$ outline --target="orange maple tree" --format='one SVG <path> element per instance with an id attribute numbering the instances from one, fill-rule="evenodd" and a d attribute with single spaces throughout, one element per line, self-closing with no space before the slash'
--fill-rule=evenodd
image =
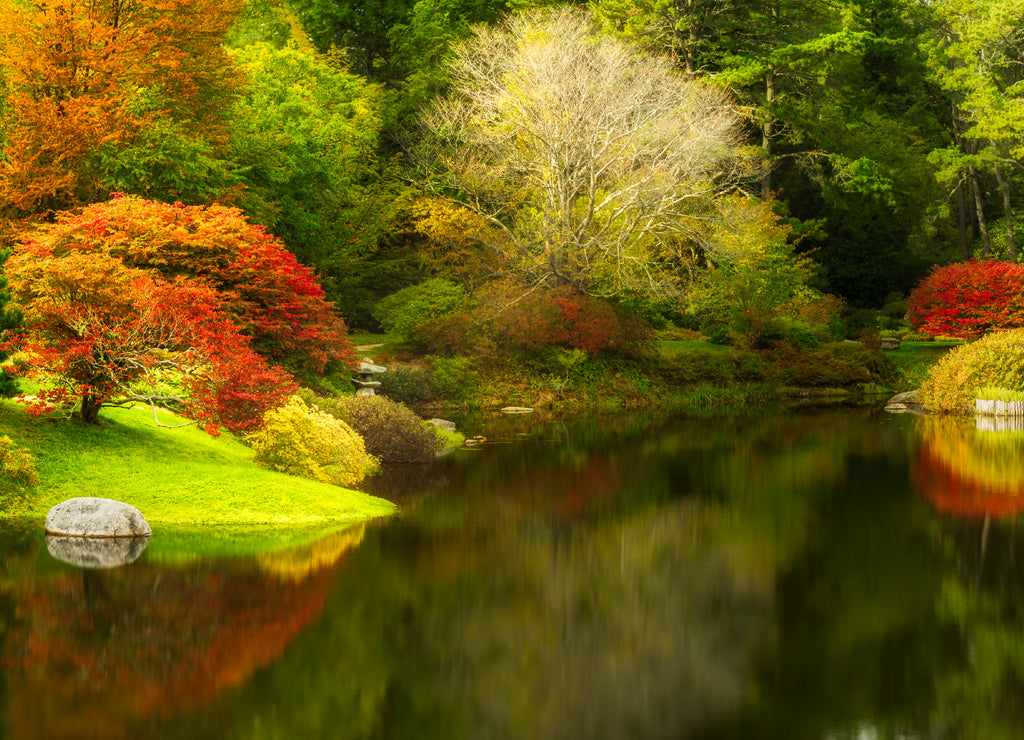
<path id="1" fill-rule="evenodd" d="M 5 203 L 10 217 L 45 213 L 106 198 L 100 150 L 114 151 L 151 131 L 155 122 L 170 119 L 181 124 L 181 129 L 216 145 L 227 141 L 226 103 L 236 94 L 241 80 L 222 48 L 223 35 L 241 7 L 241 0 L 57 0 L 51 3 L 22 3 L 0 0 L 0 64 L 6 101 L 0 162 L 0 202 Z"/>

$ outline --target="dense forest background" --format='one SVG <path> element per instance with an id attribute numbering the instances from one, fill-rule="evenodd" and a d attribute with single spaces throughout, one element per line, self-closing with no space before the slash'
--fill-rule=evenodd
<path id="1" fill-rule="evenodd" d="M 7 0 L 0 1 L 0 211 L 6 248 L 27 225 L 123 192 L 167 203 L 233 205 L 277 237 L 315 273 L 351 329 L 378 329 L 375 307 L 381 297 L 439 277 L 472 291 L 517 266 L 485 234 L 511 212 L 488 217 L 464 182 L 453 184 L 424 164 L 424 151 L 439 161 L 437 128 L 424 127 L 422 112 L 437 100 L 466 92 L 465 78 L 451 73 L 453 52 L 483 24 L 496 27 L 512 14 L 527 14 L 548 3 L 519 0 L 73 0 L 47 4 Z M 785 239 L 785 257 L 818 292 L 842 298 L 848 308 L 879 308 L 907 293 L 935 264 L 978 257 L 1017 261 L 1017 215 L 1023 203 L 1024 8 L 1023 0 L 596 0 L 578 4 L 592 29 L 641 53 L 668 60 L 679 77 L 724 91 L 741 133 L 733 146 L 749 164 L 745 176 L 718 180 L 717 198 L 768 205 L 773 239 Z M 648 304 L 644 310 L 686 322 L 681 291 L 606 290 L 582 283 L 576 287 L 604 298 Z M 677 269 L 692 280 L 735 255 L 705 247 Z M 711 234 L 694 235 L 706 247 Z M 538 278 L 521 269 L 526 284 Z"/>

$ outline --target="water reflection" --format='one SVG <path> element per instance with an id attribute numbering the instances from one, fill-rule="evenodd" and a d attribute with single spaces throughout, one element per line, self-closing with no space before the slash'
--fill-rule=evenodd
<path id="1" fill-rule="evenodd" d="M 916 484 L 939 511 L 967 517 L 1004 516 L 1015 515 L 1024 508 L 1024 431 L 990 431 L 966 420 L 929 416 L 918 419 L 922 442 L 915 470 Z"/>
<path id="2" fill-rule="evenodd" d="M 150 536 L 138 537 L 93 538 L 47 535 L 46 543 L 49 553 L 57 560 L 77 567 L 91 569 L 103 569 L 123 566 L 135 561 L 142 553 L 149 541 Z"/>
<path id="3" fill-rule="evenodd" d="M 1021 511 L 1024 488 L 1024 433 L 1014 424 L 993 424 L 990 418 L 979 417 L 977 422 L 931 417 L 920 420 L 923 445 L 916 465 L 915 482 L 937 510 L 953 518 L 948 542 L 955 545 L 958 566 L 947 570 L 935 603 L 938 616 L 958 631 L 958 659 L 935 677 L 938 707 L 935 717 L 950 736 L 964 738 L 1019 738 L 1024 717 L 1019 698 L 1024 672 L 1024 577 L 1017 554 L 1021 544 L 1016 515 Z"/>
<path id="4" fill-rule="evenodd" d="M 160 562 L 148 551 L 129 568 L 83 574 L 35 557 L 23 542 L 10 552 L 0 589 L 0 626 L 6 630 L 1 735 L 15 737 L 122 737 L 142 733 L 154 738 L 382 738 L 640 738 L 963 738 L 1019 738 L 1019 691 L 1024 675 L 1024 576 L 1018 567 L 1021 531 L 1004 511 L 960 505 L 939 509 L 993 469 L 988 481 L 1009 496 L 1016 447 L 971 428 L 896 418 L 863 408 L 718 419 L 655 420 L 629 415 L 584 424 L 539 417 L 494 420 L 467 430 L 493 440 L 482 448 L 448 457 L 420 481 L 408 470 L 383 485 L 404 501 L 402 516 L 271 557 Z"/>
<path id="5" fill-rule="evenodd" d="M 8 629 L 4 646 L 11 711 L 6 723 L 12 738 L 99 738 L 128 737 L 141 727 L 209 704 L 229 689 L 246 684 L 258 670 L 274 663 L 298 634 L 321 615 L 332 580 L 347 551 L 361 539 L 362 529 L 340 533 L 306 548 L 239 562 L 209 561 L 169 567 L 143 562 L 112 570 L 55 571 L 30 580 L 4 584 L 15 599 L 14 625 Z"/>

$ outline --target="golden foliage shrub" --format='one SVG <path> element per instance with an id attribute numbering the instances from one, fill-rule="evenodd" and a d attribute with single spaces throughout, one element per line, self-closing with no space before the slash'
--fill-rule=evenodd
<path id="1" fill-rule="evenodd" d="M 350 426 L 318 408 L 310 407 L 298 396 L 292 396 L 287 404 L 266 414 L 263 428 L 247 438 L 256 453 L 255 463 L 265 468 L 345 487 L 356 485 L 379 469 L 377 460 L 367 452 L 363 439 Z"/>
<path id="2" fill-rule="evenodd" d="M 921 402 L 932 411 L 943 413 L 968 413 L 973 411 L 976 394 L 982 387 L 995 387 L 1015 391 L 1024 391 L 1024 328 L 989 334 L 976 341 L 952 349 L 933 366 L 926 381 L 922 385 L 920 397 Z"/>

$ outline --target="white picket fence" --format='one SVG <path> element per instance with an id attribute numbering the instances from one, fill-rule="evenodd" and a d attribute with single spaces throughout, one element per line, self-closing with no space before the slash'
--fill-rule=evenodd
<path id="1" fill-rule="evenodd" d="M 976 413 L 985 415 L 996 416 L 1024 416 L 1024 401 L 1016 402 L 1010 402 L 991 400 L 976 399 L 975 403 Z"/>

